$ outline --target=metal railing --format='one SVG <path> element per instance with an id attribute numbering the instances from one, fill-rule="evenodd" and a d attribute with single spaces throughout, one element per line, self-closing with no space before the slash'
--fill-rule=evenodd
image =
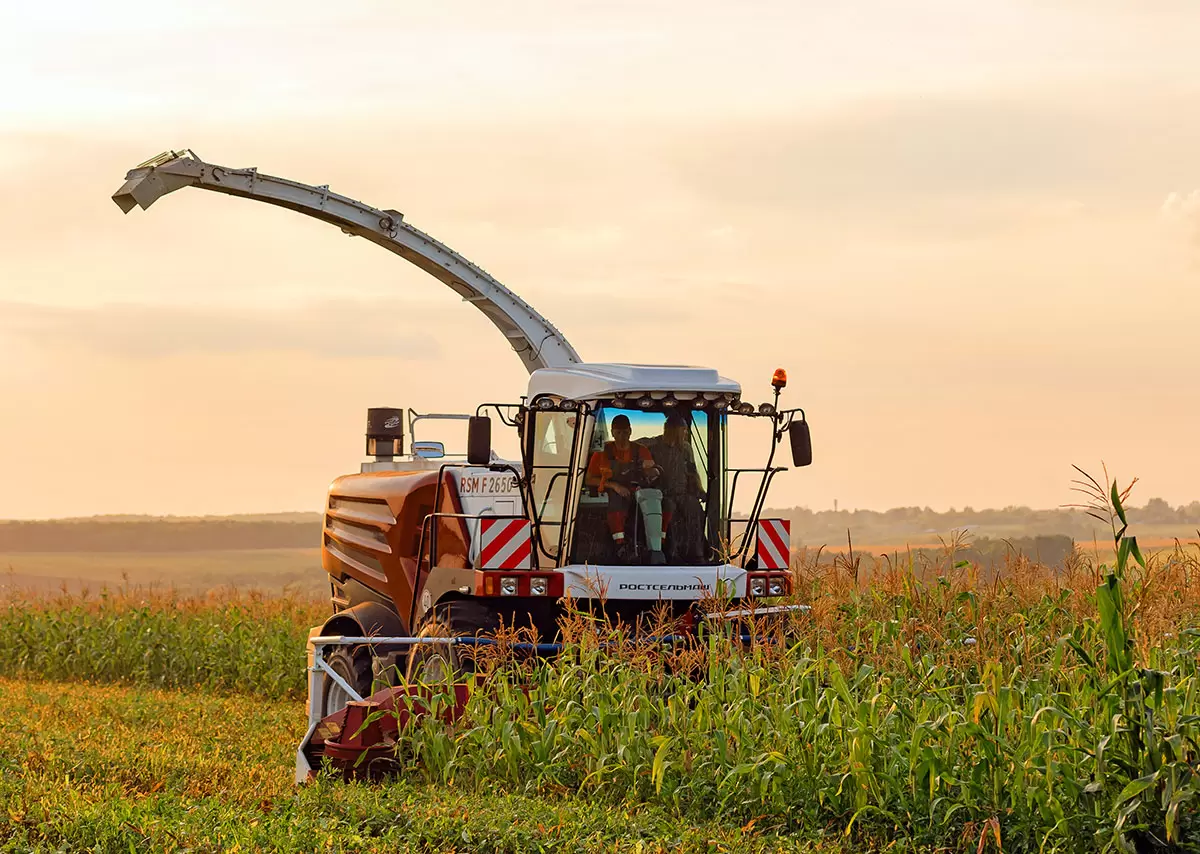
<path id="1" fill-rule="evenodd" d="M 417 602 L 416 591 L 421 589 L 422 573 L 431 572 L 436 568 L 439 556 L 438 545 L 438 521 L 444 519 L 472 520 L 479 521 L 484 519 L 529 521 L 526 516 L 511 514 L 471 514 L 444 512 L 435 512 L 426 515 L 423 519 L 418 543 L 416 575 L 413 584 L 414 595 L 409 617 L 409 626 L 415 624 Z M 531 570 L 535 571 L 541 569 L 537 554 L 533 549 L 531 556 Z M 468 530 L 466 538 L 469 558 L 471 534 Z M 425 548 L 427 541 L 429 545 L 428 562 L 426 567 L 426 552 Z"/>

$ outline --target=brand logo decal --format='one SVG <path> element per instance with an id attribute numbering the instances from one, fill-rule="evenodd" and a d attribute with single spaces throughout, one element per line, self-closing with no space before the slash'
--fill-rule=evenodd
<path id="1" fill-rule="evenodd" d="M 384 429 L 393 429 L 400 426 L 400 416 L 392 416 L 385 420 L 383 425 Z"/>
<path id="2" fill-rule="evenodd" d="M 691 584 L 672 584 L 668 583 L 664 584 L 640 583 L 620 583 L 618 589 L 624 591 L 645 591 L 649 592 L 668 591 L 699 591 L 705 589 L 704 585 L 699 583 Z"/>

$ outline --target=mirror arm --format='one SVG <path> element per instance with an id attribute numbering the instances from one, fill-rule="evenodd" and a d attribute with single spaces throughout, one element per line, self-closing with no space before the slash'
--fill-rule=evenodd
<path id="1" fill-rule="evenodd" d="M 764 471 L 764 476 L 761 480 L 749 518 L 748 530 L 752 529 L 766 497 L 770 482 L 777 470 L 773 468 L 774 458 L 779 442 L 773 435 L 769 456 Z M 739 561 L 744 560 L 745 554 L 749 549 L 750 538 L 746 537 L 737 553 Z M 732 501 L 728 512 L 733 513 Z"/>

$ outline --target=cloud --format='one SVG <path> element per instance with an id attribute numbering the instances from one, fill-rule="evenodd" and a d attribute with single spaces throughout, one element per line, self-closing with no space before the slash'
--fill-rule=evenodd
<path id="1" fill-rule="evenodd" d="M 296 352 L 332 358 L 380 358 L 431 359 L 442 353 L 438 338 L 429 328 L 442 322 L 440 306 L 433 309 L 432 316 L 416 322 L 414 315 L 429 311 L 417 303 L 400 300 L 317 302 L 268 310 L 263 309 L 129 304 L 113 304 L 85 307 L 67 307 L 0 301 L 0 333 L 22 338 L 53 350 L 78 348 L 107 355 L 138 359 L 157 359 L 186 354 L 243 354 L 273 352 Z"/>
<path id="2" fill-rule="evenodd" d="M 846 220 L 883 223 L 906 229 L 937 229 L 945 234 L 984 232 L 1096 206 L 1133 206 L 1144 203 L 1146 188 L 1175 182 L 1175 172 L 1200 143 L 1200 122 L 1184 118 L 1183 100 L 1171 94 L 1140 100 L 1119 89 L 1104 103 L 1066 90 L 1008 96 L 982 93 L 969 97 L 871 99 L 847 104 L 836 110 L 752 118 L 722 127 L 696 127 L 682 144 L 678 134 L 662 137 L 662 159 L 678 183 L 700 203 L 719 205 L 728 218 L 754 211 L 801 220 Z"/>
<path id="3" fill-rule="evenodd" d="M 1169 219 L 1184 219 L 1191 220 L 1200 217 L 1200 190 L 1194 190 L 1188 193 L 1170 192 L 1161 206 L 1160 212 Z"/>
<path id="4" fill-rule="evenodd" d="M 1187 192 L 1170 192 L 1160 207 L 1159 213 L 1164 220 L 1176 227 L 1184 228 L 1193 242 L 1200 246 L 1200 189 Z"/>

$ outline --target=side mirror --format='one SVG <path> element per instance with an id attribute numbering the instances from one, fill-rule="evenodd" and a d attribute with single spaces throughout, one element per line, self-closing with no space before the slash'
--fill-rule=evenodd
<path id="1" fill-rule="evenodd" d="M 796 467 L 803 467 L 812 464 L 812 451 L 810 431 L 807 421 L 792 421 L 788 430 L 793 462 Z"/>
<path id="2" fill-rule="evenodd" d="M 412 443 L 412 452 L 414 456 L 426 459 L 438 459 L 445 457 L 445 448 L 444 443 L 437 441 L 420 441 Z"/>
<path id="3" fill-rule="evenodd" d="M 467 461 L 469 465 L 480 466 L 489 465 L 491 461 L 491 421 L 489 416 L 470 416 L 468 424 Z"/>

